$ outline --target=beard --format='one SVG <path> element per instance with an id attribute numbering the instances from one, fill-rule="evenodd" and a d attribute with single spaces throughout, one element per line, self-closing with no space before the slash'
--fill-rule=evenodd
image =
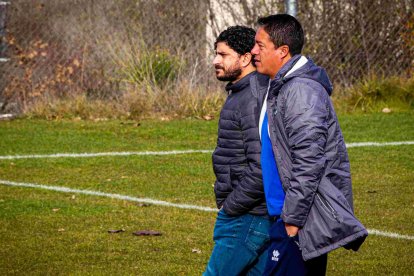
<path id="1" fill-rule="evenodd" d="M 221 81 L 225 81 L 232 82 L 234 81 L 241 75 L 242 71 L 242 70 L 239 64 L 235 64 L 235 65 L 231 67 L 226 70 L 225 68 L 218 66 L 214 67 L 217 69 L 222 69 L 224 74 L 219 76 L 219 75 L 216 74 L 217 79 Z"/>

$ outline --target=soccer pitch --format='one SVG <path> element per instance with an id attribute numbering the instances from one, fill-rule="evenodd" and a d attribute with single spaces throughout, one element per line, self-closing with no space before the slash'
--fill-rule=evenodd
<path id="1" fill-rule="evenodd" d="M 167 122 L 145 121 L 140 123 L 115 121 L 91 122 L 16 120 L 0 124 L 0 275 L 22 274 L 163 275 L 201 275 L 212 248 L 212 234 L 215 218 L 213 186 L 214 177 L 211 165 L 211 154 L 216 142 L 217 121 L 184 120 Z M 340 249 L 330 254 L 327 275 L 364 275 L 368 274 L 389 275 L 408 275 L 412 273 L 414 242 L 414 113 L 394 114 L 348 115 L 339 118 L 349 150 L 353 181 L 355 213 L 371 233 L 358 253 Z M 135 231 L 150 230 L 160 232 L 161 236 L 134 236 Z M 109 230 L 123 230 L 117 233 L 108 233 Z"/>

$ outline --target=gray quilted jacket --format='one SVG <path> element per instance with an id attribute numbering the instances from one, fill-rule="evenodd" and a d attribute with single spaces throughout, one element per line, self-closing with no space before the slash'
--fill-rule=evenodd
<path id="1" fill-rule="evenodd" d="M 213 166 L 216 177 L 214 188 L 216 198 L 216 202 L 218 209 L 222 207 L 227 214 L 235 216 L 248 213 L 256 215 L 267 215 L 267 210 L 262 181 L 262 175 L 260 161 L 261 145 L 258 128 L 261 105 L 258 96 L 259 93 L 264 94 L 267 89 L 269 78 L 254 71 L 234 84 L 229 83 L 226 87 L 226 90 L 229 94 L 224 104 L 220 114 L 218 133 L 217 146 L 212 156 Z"/>
<path id="2" fill-rule="evenodd" d="M 324 69 L 315 65 L 310 59 L 303 65 L 295 70 L 290 71 L 302 56 L 296 55 L 283 66 L 275 78 L 271 81 L 267 105 L 267 111 L 270 129 L 270 136 L 282 184 L 286 194 L 285 201 L 281 216 L 284 222 L 292 224 L 301 228 L 299 232 L 299 241 L 304 261 L 316 257 L 342 246 L 348 249 L 358 250 L 368 234 L 366 228 L 354 217 L 350 168 L 347 151 L 341 130 L 329 96 L 332 91 L 332 86 Z"/>

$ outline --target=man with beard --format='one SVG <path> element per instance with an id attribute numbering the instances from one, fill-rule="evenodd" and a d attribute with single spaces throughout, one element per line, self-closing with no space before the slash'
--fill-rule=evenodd
<path id="1" fill-rule="evenodd" d="M 269 238 L 268 233 L 271 223 L 267 214 L 267 210 L 263 188 L 260 161 L 261 146 L 258 126 L 261 104 L 269 82 L 269 78 L 256 72 L 251 53 L 254 43 L 255 31 L 250 28 L 239 26 L 233 26 L 222 32 L 216 40 L 215 45 L 216 54 L 213 62 L 218 80 L 230 82 L 225 86 L 228 96 L 220 114 L 217 145 L 212 157 L 214 170 L 216 177 L 214 188 L 217 206 L 219 210 L 214 231 L 214 238 L 215 245 L 204 275 L 259 275 L 263 273 L 266 261 L 266 246 Z"/>

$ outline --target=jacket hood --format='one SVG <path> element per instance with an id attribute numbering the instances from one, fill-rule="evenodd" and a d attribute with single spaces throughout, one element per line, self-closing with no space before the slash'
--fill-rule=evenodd
<path id="1" fill-rule="evenodd" d="M 325 88 L 326 92 L 330 95 L 332 94 L 333 87 L 331 82 L 324 68 L 317 66 L 310 58 L 306 58 L 300 55 L 295 55 L 283 66 L 277 74 L 275 78 L 271 82 L 271 90 L 277 93 L 283 84 L 296 77 L 305 78 L 313 80 L 321 84 Z M 302 65 L 298 68 L 293 68 L 299 60 L 304 58 L 307 59 L 306 63 Z"/>

